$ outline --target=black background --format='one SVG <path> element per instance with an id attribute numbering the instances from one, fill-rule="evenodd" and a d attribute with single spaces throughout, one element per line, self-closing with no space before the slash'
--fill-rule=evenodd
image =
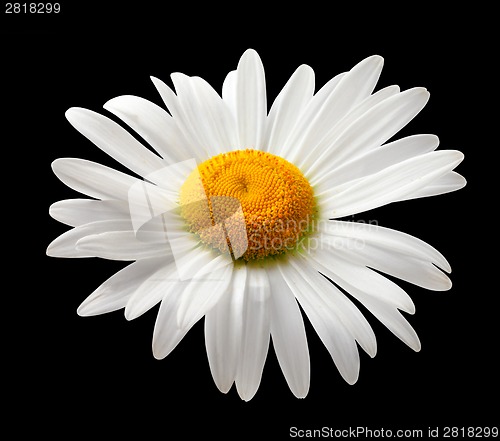
<path id="1" fill-rule="evenodd" d="M 477 124 L 488 100 L 489 44 L 488 11 L 454 10 L 440 14 L 422 4 L 407 9 L 357 6 L 344 10 L 333 4 L 302 3 L 271 10 L 271 3 L 216 6 L 160 7 L 144 2 L 133 5 L 64 2 L 58 16 L 2 15 L 2 57 L 4 184 L 5 263 L 4 284 L 4 364 L 8 370 L 6 385 L 13 392 L 3 397 L 13 415 L 25 418 L 16 431 L 72 437 L 76 434 L 121 433 L 181 439 L 189 436 L 231 439 L 269 435 L 275 439 L 288 439 L 291 426 L 303 429 L 365 427 L 372 429 L 419 429 L 498 425 L 497 295 L 487 250 L 495 245 L 495 218 L 488 201 L 498 199 L 478 168 L 495 161 L 486 123 Z M 50 162 L 59 157 L 81 157 L 123 169 L 68 125 L 63 113 L 70 107 L 79 106 L 106 113 L 101 106 L 110 98 L 124 94 L 138 95 L 163 105 L 149 78 L 150 74 L 168 82 L 171 71 L 204 77 L 219 92 L 226 73 L 235 68 L 242 53 L 250 46 L 259 52 L 266 70 L 269 104 L 299 64 L 308 64 L 315 70 L 317 87 L 367 56 L 378 53 L 386 59 L 378 88 L 392 84 L 427 87 L 432 95 L 427 107 L 397 137 L 418 133 L 434 133 L 440 137 L 442 149 L 460 149 L 467 157 L 457 170 L 469 180 L 468 187 L 456 193 L 382 207 L 356 217 L 413 234 L 438 248 L 451 261 L 453 288 L 447 292 L 432 292 L 401 282 L 416 304 L 416 315 L 408 317 L 422 341 L 421 353 L 414 353 L 367 313 L 378 339 L 378 354 L 373 360 L 361 352 L 360 380 L 353 386 L 345 384 L 311 326 L 306 324 L 311 358 L 311 389 L 306 399 L 297 400 L 288 389 L 271 346 L 258 393 L 248 404 L 240 400 L 234 388 L 226 395 L 220 393 L 211 379 L 204 344 L 202 320 L 163 362 L 152 357 L 151 342 L 157 308 L 129 323 L 120 311 L 92 318 L 77 317 L 76 306 L 124 264 L 96 259 L 54 259 L 45 256 L 46 246 L 67 228 L 48 217 L 48 206 L 57 200 L 80 196 L 60 183 L 51 171 Z"/>

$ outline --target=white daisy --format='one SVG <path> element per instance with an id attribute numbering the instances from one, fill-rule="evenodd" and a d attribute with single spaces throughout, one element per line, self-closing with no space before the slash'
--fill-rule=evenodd
<path id="1" fill-rule="evenodd" d="M 305 397 L 310 386 L 309 353 L 300 305 L 332 357 L 342 377 L 352 385 L 359 375 L 358 345 L 372 357 L 376 355 L 376 340 L 369 323 L 346 293 L 356 299 L 407 345 L 418 352 L 420 344 L 416 333 L 398 310 L 413 314 L 414 303 L 403 289 L 379 273 L 384 273 L 431 290 L 448 290 L 452 284 L 444 272 L 452 271 L 446 259 L 429 244 L 404 233 L 374 225 L 334 220 L 399 201 L 451 192 L 465 186 L 465 179 L 452 170 L 464 159 L 460 151 L 436 151 L 439 139 L 433 135 L 416 135 L 386 143 L 424 107 L 430 95 L 423 87 L 401 91 L 394 85 L 373 93 L 384 62 L 380 56 L 367 57 L 348 72 L 336 76 L 315 93 L 314 72 L 308 65 L 298 67 L 268 110 L 264 70 L 257 52 L 248 49 L 224 82 L 221 96 L 203 79 L 176 73 L 171 76 L 175 92 L 157 78 L 151 78 L 169 111 L 137 96 L 119 96 L 103 106 L 137 132 L 153 149 L 148 149 L 120 125 L 106 117 L 82 108 L 70 108 L 65 115 L 73 126 L 97 146 L 142 178 L 137 178 L 93 162 L 68 157 L 53 162 L 54 174 L 69 187 L 94 199 L 67 199 L 51 205 L 50 215 L 73 228 L 49 244 L 47 255 L 58 257 L 96 257 L 133 262 L 107 280 L 81 304 L 77 312 L 84 317 L 125 308 L 126 319 L 135 319 L 161 301 L 153 336 L 153 355 L 160 360 L 170 353 L 195 323 L 205 317 L 205 338 L 209 364 L 216 386 L 225 393 L 235 384 L 241 399 L 250 400 L 258 390 L 270 340 L 290 389 L 298 397 Z"/>

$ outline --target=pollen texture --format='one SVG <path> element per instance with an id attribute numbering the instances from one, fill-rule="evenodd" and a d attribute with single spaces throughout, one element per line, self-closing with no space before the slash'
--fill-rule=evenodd
<path id="1" fill-rule="evenodd" d="M 181 214 L 187 222 L 190 231 L 198 235 L 202 242 L 224 252 L 230 252 L 234 259 L 252 260 L 279 255 L 296 248 L 301 239 L 312 230 L 315 213 L 315 202 L 312 187 L 297 167 L 284 159 L 266 152 L 248 149 L 234 151 L 215 156 L 200 164 L 187 178 L 180 191 L 180 200 Z"/>

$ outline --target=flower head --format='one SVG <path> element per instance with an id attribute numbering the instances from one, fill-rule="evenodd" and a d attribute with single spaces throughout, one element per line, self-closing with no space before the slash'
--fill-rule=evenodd
<path id="1" fill-rule="evenodd" d="M 465 186 L 465 180 L 453 170 L 464 157 L 459 151 L 437 150 L 439 142 L 435 135 L 416 135 L 387 142 L 424 107 L 430 95 L 423 87 L 401 91 L 394 85 L 374 92 L 384 61 L 379 56 L 369 57 L 315 91 L 314 71 L 303 64 L 291 76 L 268 111 L 264 71 L 259 55 L 251 49 L 244 53 L 236 69 L 226 76 L 221 96 L 201 78 L 172 74 L 175 92 L 159 79 L 152 79 L 169 111 L 136 96 L 119 96 L 106 103 L 105 108 L 137 132 L 152 148 L 147 148 L 119 124 L 102 115 L 79 107 L 67 110 L 67 120 L 89 140 L 143 179 L 82 159 L 61 158 L 53 162 L 54 173 L 69 187 L 92 198 L 63 200 L 51 205 L 50 215 L 73 228 L 51 242 L 46 253 L 58 257 L 96 257 L 133 262 L 107 280 L 82 303 L 77 312 L 84 317 L 125 308 L 125 316 L 131 321 L 161 302 L 153 334 L 153 350 L 155 358 L 167 357 L 194 324 L 204 317 L 206 346 L 211 373 L 218 388 L 226 393 L 234 383 L 241 398 L 251 400 L 258 388 L 271 339 L 288 386 L 297 397 L 305 397 L 309 388 L 309 350 L 300 305 L 332 357 L 342 377 L 352 385 L 359 375 L 358 345 L 372 357 L 376 354 L 376 340 L 371 326 L 346 293 L 355 298 L 400 339 L 417 352 L 421 346 L 416 333 L 399 311 L 414 313 L 414 304 L 406 292 L 381 272 L 434 291 L 450 289 L 449 264 L 437 250 L 415 237 L 381 226 L 338 220 L 390 203 L 451 192 Z"/>

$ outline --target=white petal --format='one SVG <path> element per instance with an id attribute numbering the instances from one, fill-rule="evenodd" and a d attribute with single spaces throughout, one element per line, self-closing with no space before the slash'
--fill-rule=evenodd
<path id="1" fill-rule="evenodd" d="M 300 267 L 304 276 L 310 285 L 318 292 L 318 296 L 323 297 L 325 303 L 335 310 L 336 314 L 352 335 L 364 350 L 372 357 L 376 356 L 377 348 L 375 335 L 370 325 L 359 309 L 333 284 L 318 272 L 322 266 L 312 262 L 310 255 L 300 261 L 294 261 L 290 264 L 296 268 Z"/>
<path id="2" fill-rule="evenodd" d="M 222 97 L 224 101 L 228 107 L 235 120 L 237 119 L 237 71 L 235 70 L 228 73 L 223 83 L 222 92 Z"/>
<path id="3" fill-rule="evenodd" d="M 228 107 L 208 83 L 197 77 L 189 77 L 180 73 L 176 73 L 171 75 L 182 111 L 182 120 L 183 128 L 189 133 L 193 140 L 208 158 L 222 151 L 235 147 L 238 142 L 237 133 L 234 120 Z"/>
<path id="4" fill-rule="evenodd" d="M 412 349 L 417 352 L 420 351 L 421 345 L 418 336 L 413 328 L 397 309 L 393 306 L 372 298 L 365 298 L 360 294 L 356 295 L 355 290 L 353 293 L 367 308 L 371 313 L 393 333 Z"/>
<path id="5" fill-rule="evenodd" d="M 184 112 L 178 98 L 172 90 L 163 82 L 155 77 L 150 77 L 168 109 L 172 115 L 178 129 L 179 138 L 179 142 L 183 149 L 186 150 L 186 158 L 193 158 L 200 162 L 206 159 L 204 151 L 199 146 L 196 140 L 192 135 L 186 122 Z"/>
<path id="6" fill-rule="evenodd" d="M 343 98 L 350 108 L 364 99 L 372 93 L 378 81 L 383 67 L 384 61 L 382 57 L 377 55 L 373 55 L 364 59 L 352 68 L 342 79 L 337 89 L 337 95 Z"/>
<path id="7" fill-rule="evenodd" d="M 246 264 L 234 269 L 230 288 L 215 306 L 207 312 L 205 319 L 205 339 L 208 359 L 213 379 L 217 386 L 223 393 L 227 393 L 235 380 L 241 344 L 243 320 L 243 312 L 245 297 L 247 273 Z"/>
<path id="8" fill-rule="evenodd" d="M 53 170 L 59 179 L 71 188 L 92 197 L 100 199 L 116 199 L 128 202 L 130 210 L 132 208 L 131 218 L 134 222 L 140 213 L 145 215 L 148 220 L 160 213 L 172 208 L 172 198 L 168 192 L 156 186 L 105 166 L 86 160 L 70 158 L 56 159 L 52 164 Z"/>
<path id="9" fill-rule="evenodd" d="M 264 143 L 264 149 L 271 152 L 281 155 L 282 147 L 286 144 L 286 140 L 297 121 L 301 113 L 313 95 L 314 91 L 314 72 L 308 65 L 302 65 L 296 70 L 275 100 L 270 110 L 267 125 L 267 131 Z"/>
<path id="10" fill-rule="evenodd" d="M 305 151 L 302 147 L 303 143 L 303 139 L 308 129 L 328 99 L 345 75 L 345 72 L 334 77 L 330 80 L 310 99 L 305 107 L 301 112 L 295 125 L 281 146 L 278 154 L 295 164 L 300 164 Z"/>
<path id="11" fill-rule="evenodd" d="M 451 282 L 447 276 L 435 266 L 427 260 L 423 260 L 416 258 L 366 242 L 360 242 L 355 240 L 342 238 L 336 238 L 331 249 L 331 251 L 337 254 L 344 259 L 352 262 L 358 265 L 363 265 L 393 276 L 427 289 L 439 291 L 447 290 L 451 288 Z"/>
<path id="12" fill-rule="evenodd" d="M 318 269 L 364 305 L 374 316 L 407 345 L 416 351 L 420 350 L 420 343 L 417 335 L 411 326 L 399 312 L 398 308 L 414 313 L 414 305 L 405 292 L 401 290 L 394 284 L 384 277 L 365 267 L 348 262 L 339 257 L 338 251 L 330 253 L 319 253 L 315 256 L 310 255 Z M 320 261 L 327 262 L 323 265 Z"/>
<path id="13" fill-rule="evenodd" d="M 432 196 L 439 195 L 451 192 L 458 190 L 462 188 L 466 185 L 466 181 L 464 177 L 457 173 L 452 171 L 437 179 L 433 181 L 429 184 L 423 188 L 408 195 L 403 199 L 399 200 L 406 200 Z"/>
<path id="14" fill-rule="evenodd" d="M 318 144 L 334 125 L 360 102 L 371 94 L 377 82 L 381 72 L 383 64 L 383 59 L 378 56 L 372 56 L 362 61 L 355 66 L 345 75 L 341 79 L 328 98 L 307 126 L 302 127 L 303 133 L 296 144 L 293 157 L 288 158 L 293 163 L 298 163 L 298 158 L 297 152 L 302 149 L 306 150 Z"/>
<path id="15" fill-rule="evenodd" d="M 357 242 L 353 248 L 362 249 L 365 244 L 373 245 L 389 252 L 393 252 L 433 263 L 447 272 L 451 272 L 451 267 L 443 255 L 433 247 L 425 242 L 411 235 L 392 229 L 376 225 L 355 222 L 331 221 L 326 223 L 322 223 L 320 227 L 323 234 L 352 239 Z"/>
<path id="16" fill-rule="evenodd" d="M 238 64 L 236 89 L 237 95 L 237 116 L 239 135 L 239 145 L 243 148 L 248 148 L 261 149 L 265 126 L 265 120 L 267 113 L 266 85 L 263 65 L 257 53 L 249 48 L 242 56 Z"/>
<path id="17" fill-rule="evenodd" d="M 152 344 L 154 357 L 158 359 L 164 358 L 173 350 L 191 328 L 179 328 L 177 321 L 177 317 L 181 292 L 188 282 L 178 281 L 177 284 L 172 286 L 165 294 L 161 302 L 155 324 Z"/>
<path id="18" fill-rule="evenodd" d="M 318 269 L 359 301 L 392 332 L 415 351 L 420 350 L 420 343 L 417 335 L 411 326 L 399 312 L 398 308 L 413 314 L 416 310 L 410 298 L 403 290 L 386 278 L 368 268 L 348 262 L 340 257 L 338 252 L 321 252 L 314 256 L 310 255 Z"/>
<path id="19" fill-rule="evenodd" d="M 328 350 L 342 377 L 350 384 L 356 383 L 359 372 L 359 355 L 353 335 L 339 318 L 336 305 L 327 298 L 322 290 L 325 286 L 314 283 L 315 281 L 310 280 L 299 265 L 293 263 L 292 259 L 288 262 L 293 264 L 280 264 L 279 269 L 283 277 L 299 302 L 321 340 Z"/>
<path id="20" fill-rule="evenodd" d="M 304 398 L 308 393 L 310 381 L 310 361 L 306 335 L 301 312 L 293 294 L 276 267 L 269 267 L 268 274 L 271 286 L 271 336 L 277 357 L 286 380 L 293 394 L 299 398 Z"/>
<path id="21" fill-rule="evenodd" d="M 205 156 L 209 153 L 206 151 L 209 141 L 203 139 L 203 131 L 198 129 L 195 115 L 198 109 L 198 104 L 195 98 L 194 92 L 192 91 L 190 77 L 181 73 L 172 73 L 171 77 L 176 93 L 175 97 L 177 104 L 175 107 L 169 106 L 176 122 L 181 129 L 185 137 L 189 140 L 191 144 L 199 146 Z"/>
<path id="22" fill-rule="evenodd" d="M 207 126 L 208 138 L 212 144 L 210 154 L 214 155 L 224 151 L 238 147 L 239 140 L 235 117 L 228 106 L 211 86 L 204 80 L 198 77 L 193 77 L 191 80 L 193 89 L 200 107 L 200 111 L 199 115 L 202 120 L 198 119 L 197 122 L 198 126 L 202 123 Z"/>
<path id="23" fill-rule="evenodd" d="M 439 144 L 439 139 L 434 135 L 421 134 L 403 138 L 367 152 L 349 161 L 343 163 L 338 167 L 333 166 L 324 176 L 318 173 L 318 179 L 321 179 L 321 184 L 317 184 L 318 193 L 343 183 L 364 177 L 406 160 L 435 150 Z"/>
<path id="24" fill-rule="evenodd" d="M 203 279 L 203 277 L 186 281 L 180 280 L 170 284 L 166 294 L 162 300 L 156 323 L 153 338 L 153 353 L 156 358 L 164 358 L 170 353 L 189 330 L 202 316 L 215 306 L 218 300 L 223 297 L 231 281 L 232 266 L 227 266 L 214 272 L 212 280 Z M 210 288 L 214 291 L 207 292 Z"/>
<path id="25" fill-rule="evenodd" d="M 343 131 L 325 155 L 320 156 L 311 172 L 319 176 L 327 171 L 326 164 L 330 167 L 335 167 L 369 150 L 380 146 L 407 124 L 426 104 L 430 95 L 424 88 L 415 88 L 389 97 L 368 110 Z"/>
<path id="26" fill-rule="evenodd" d="M 52 164 L 53 171 L 58 178 L 69 187 L 79 192 L 98 199 L 117 199 L 126 201 L 128 196 L 128 191 L 132 186 L 141 181 L 128 175 L 94 162 L 81 159 L 71 158 L 61 158 L 55 160 Z"/>
<path id="27" fill-rule="evenodd" d="M 125 316 L 127 320 L 133 320 L 146 312 L 155 306 L 171 289 L 175 289 L 178 285 L 179 280 L 176 273 L 175 262 L 169 262 L 165 259 L 159 259 L 161 265 L 156 272 L 152 273 L 135 291 L 127 302 L 125 310 Z"/>
<path id="28" fill-rule="evenodd" d="M 158 270 L 164 263 L 163 259 L 149 259 L 132 263 L 108 279 L 88 297 L 85 300 L 78 308 L 77 313 L 81 316 L 89 316 L 102 314 L 123 308 L 127 303 L 134 292 L 150 275 Z"/>
<path id="29" fill-rule="evenodd" d="M 270 312 L 269 307 L 270 287 L 266 272 L 263 268 L 251 267 L 248 272 L 246 297 L 243 312 L 243 322 L 241 351 L 238 366 L 236 377 L 236 385 L 239 396 L 245 401 L 249 401 L 255 394 L 260 384 L 263 369 L 267 354 L 270 337 Z"/>
<path id="30" fill-rule="evenodd" d="M 327 211 L 326 215 L 329 217 L 338 218 L 366 211 L 398 200 L 424 187 L 429 183 L 452 170 L 463 160 L 463 153 L 456 151 L 435 151 L 412 158 L 386 168 L 381 171 L 360 179 L 337 186 L 318 195 L 321 199 L 321 203 Z"/>
<path id="31" fill-rule="evenodd" d="M 108 220 L 117 220 L 130 221 L 130 214 L 128 209 L 128 205 L 125 201 L 111 200 L 102 201 L 98 200 L 82 199 L 70 199 L 58 201 L 50 206 L 49 213 L 53 218 L 63 223 L 74 227 L 94 222 Z"/>
<path id="32" fill-rule="evenodd" d="M 66 232 L 51 242 L 47 249 L 47 255 L 54 257 L 74 258 L 89 257 L 94 257 L 93 253 L 87 250 L 82 250 L 77 248 L 77 243 L 85 237 L 108 232 L 119 231 L 129 231 L 131 228 L 131 221 L 126 220 L 110 220 L 98 221 L 76 227 Z"/>
<path id="33" fill-rule="evenodd" d="M 132 128 L 143 138 L 170 164 L 190 158 L 187 151 L 183 147 L 183 138 L 180 134 L 175 122 L 171 116 L 162 108 L 151 102 L 139 97 L 126 95 L 114 98 L 108 101 L 103 107 L 121 119 Z"/>
<path id="34" fill-rule="evenodd" d="M 400 92 L 399 86 L 390 86 L 380 90 L 364 99 L 328 130 L 325 135 L 318 144 L 309 146 L 302 156 L 297 164 L 300 168 L 304 170 L 305 174 L 313 176 L 316 175 L 316 167 L 326 161 L 331 161 L 331 153 L 334 148 L 335 142 L 339 137 L 352 123 L 369 110 L 381 102 Z"/>
<path id="35" fill-rule="evenodd" d="M 396 284 L 385 277 L 365 266 L 359 265 L 341 258 L 335 251 L 326 249 L 320 249 L 310 254 L 308 258 L 313 260 L 315 268 L 343 288 L 347 289 L 342 281 L 347 281 L 349 285 L 381 301 L 412 314 L 415 312 L 415 307 L 413 302 L 406 292 Z"/>
<path id="36" fill-rule="evenodd" d="M 193 274 L 193 278 L 183 291 L 180 300 L 177 320 L 178 324 L 181 329 L 189 328 L 206 314 L 219 300 L 223 296 L 230 285 L 233 268 L 232 262 L 223 254 L 215 258 L 197 273 Z"/>
<path id="37" fill-rule="evenodd" d="M 432 264 L 428 262 L 391 252 L 366 244 L 363 248 L 355 253 L 350 252 L 345 255 L 349 258 L 353 258 L 357 262 L 363 262 L 375 269 L 427 289 L 431 290 L 442 291 L 451 289 L 451 281 L 446 275 Z"/>
<path id="38" fill-rule="evenodd" d="M 83 253 L 87 253 L 93 256 L 113 260 L 136 260 L 157 257 L 164 257 L 169 261 L 172 259 L 171 254 L 171 250 L 167 240 L 159 234 L 155 233 L 155 240 L 143 241 L 138 239 L 133 231 L 113 231 L 87 236 L 79 240 L 76 245 L 76 249 Z"/>
<path id="39" fill-rule="evenodd" d="M 105 116 L 89 110 L 81 108 L 71 108 L 66 113 L 66 117 L 71 124 L 81 133 L 106 153 L 134 172 L 144 177 L 166 166 L 165 161 L 161 158 L 146 148 L 129 133 L 119 125 Z"/>

